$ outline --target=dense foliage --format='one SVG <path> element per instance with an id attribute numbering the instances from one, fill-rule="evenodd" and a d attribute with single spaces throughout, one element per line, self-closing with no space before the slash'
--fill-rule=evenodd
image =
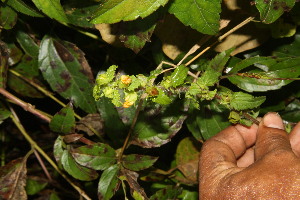
<path id="1" fill-rule="evenodd" d="M 227 0 L 223 2 L 219 0 L 206 1 L 202 0 L 99 0 L 63 0 L 2 0 L 0 6 L 0 152 L 0 199 L 78 199 L 79 195 L 86 199 L 114 199 L 157 200 L 171 199 L 198 200 L 198 157 L 202 143 L 232 123 L 241 123 L 247 126 L 259 122 L 256 118 L 270 111 L 279 112 L 285 121 L 287 132 L 300 118 L 300 88 L 298 83 L 300 72 L 300 32 L 296 30 L 300 22 L 300 4 L 294 0 L 263 0 L 247 1 Z"/>

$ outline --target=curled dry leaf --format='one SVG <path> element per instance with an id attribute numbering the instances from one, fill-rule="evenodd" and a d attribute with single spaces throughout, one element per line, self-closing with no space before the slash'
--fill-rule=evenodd
<path id="1" fill-rule="evenodd" d="M 95 114 L 89 114 L 81 119 L 77 124 L 75 128 L 76 130 L 85 132 L 90 136 L 94 135 L 94 132 L 90 129 L 93 129 L 99 133 L 103 133 L 103 121 L 99 114 L 97 113 Z"/>
<path id="2" fill-rule="evenodd" d="M 115 25 L 111 24 L 97 24 L 96 23 L 95 28 L 99 30 L 100 33 L 103 40 L 109 44 L 116 46 L 123 46 L 123 44 L 120 40 L 117 34 L 116 35 L 117 29 L 117 27 Z"/>

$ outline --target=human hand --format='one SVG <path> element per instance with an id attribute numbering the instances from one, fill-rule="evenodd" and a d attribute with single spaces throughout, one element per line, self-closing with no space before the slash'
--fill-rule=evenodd
<path id="1" fill-rule="evenodd" d="M 211 199 L 232 199 L 272 199 L 276 200 L 289 199 L 300 199 L 300 123 L 297 124 L 289 135 L 284 130 L 284 126 L 281 118 L 276 113 L 268 113 L 262 120 L 259 126 L 255 124 L 248 128 L 241 125 L 231 126 L 225 129 L 204 143 L 200 156 L 199 173 L 199 187 L 200 194 L 199 198 L 202 200 Z"/>

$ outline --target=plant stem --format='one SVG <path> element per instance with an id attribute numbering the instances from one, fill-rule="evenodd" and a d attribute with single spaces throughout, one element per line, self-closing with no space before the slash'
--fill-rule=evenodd
<path id="1" fill-rule="evenodd" d="M 135 112 L 135 114 L 132 122 L 128 133 L 121 150 L 119 156 L 119 161 L 120 161 L 126 148 L 127 148 L 129 141 L 130 138 L 134 129 L 136 123 L 139 115 L 140 110 L 141 111 L 144 100 L 147 96 L 147 95 L 145 92 L 141 97 L 139 101 L 139 103 Z"/>
<path id="2" fill-rule="evenodd" d="M 49 123 L 51 120 L 51 118 L 49 117 L 41 111 L 37 109 L 32 105 L 23 101 L 10 93 L 4 89 L 2 88 L 0 88 L 0 94 L 13 101 L 11 102 L 13 102 L 21 107 L 26 111 L 28 111 Z"/>
<path id="3" fill-rule="evenodd" d="M 80 188 L 74 183 L 62 172 L 51 158 L 41 149 L 35 141 L 31 138 L 22 125 L 19 120 L 18 117 L 12 108 L 10 108 L 12 115 L 10 116 L 12 120 L 17 127 L 28 142 L 31 144 L 32 148 L 39 152 L 49 163 L 68 183 L 76 190 L 80 193 L 79 194 L 87 200 L 91 200 L 91 198 Z"/>

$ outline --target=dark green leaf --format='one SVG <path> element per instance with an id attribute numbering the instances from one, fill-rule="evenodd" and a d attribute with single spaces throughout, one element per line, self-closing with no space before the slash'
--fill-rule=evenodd
<path id="1" fill-rule="evenodd" d="M 181 195 L 180 196 L 179 195 L 180 199 L 185 200 L 198 200 L 199 196 L 198 198 L 199 195 L 198 192 L 195 191 L 183 190 Z"/>
<path id="2" fill-rule="evenodd" d="M 135 53 L 137 53 L 143 48 L 146 43 L 146 42 L 150 42 L 150 39 L 153 33 L 156 26 L 156 23 L 158 19 L 158 15 L 156 12 L 149 16 L 144 19 L 138 19 L 133 21 L 125 22 L 118 24 L 119 28 L 118 29 L 120 41 L 124 43 L 125 47 L 132 49 Z"/>
<path id="3" fill-rule="evenodd" d="M 28 178 L 26 182 L 26 188 L 25 188 L 28 195 L 34 195 L 36 194 L 46 187 L 48 183 L 47 182 L 37 178 L 31 177 L 33 178 Z"/>
<path id="4" fill-rule="evenodd" d="M 263 96 L 259 97 L 255 97 L 249 94 L 241 92 L 234 92 L 230 101 L 230 106 L 234 109 L 239 111 L 240 110 L 252 109 L 257 107 L 261 105 L 266 99 L 267 98 Z"/>
<path id="5" fill-rule="evenodd" d="M 4 5 L 5 6 L 1 5 L 0 10 L 0 26 L 3 28 L 8 30 L 13 28 L 16 23 L 17 19 L 17 13 L 12 9 L 8 6 Z"/>
<path id="6" fill-rule="evenodd" d="M 225 128 L 230 125 L 227 118 L 229 113 L 227 109 L 221 105 L 214 101 L 212 101 L 208 104 L 202 104 L 200 110 L 201 111 L 195 110 L 193 114 L 188 118 L 187 123 L 189 129 L 192 133 L 195 138 L 199 140 L 206 139 L 204 140 L 208 139 L 216 134 Z"/>
<path id="7" fill-rule="evenodd" d="M 14 43 L 7 43 L 9 54 L 8 62 L 9 66 L 15 65 L 17 63 L 22 59 L 23 55 L 23 54 L 22 50 L 17 47 Z"/>
<path id="8" fill-rule="evenodd" d="M 117 146 L 121 146 L 123 143 L 123 139 L 125 138 L 127 129 L 123 122 L 122 121 L 116 108 L 110 101 L 109 99 L 103 97 L 98 101 L 97 102 L 97 106 L 102 118 L 104 121 L 104 130 L 107 135 Z"/>
<path id="9" fill-rule="evenodd" d="M 83 146 L 75 149 L 71 151 L 72 156 L 73 156 L 77 163 L 86 167 L 97 170 L 104 170 L 115 164 L 117 160 L 115 150 L 108 145 L 103 143 L 96 143 L 92 145 Z"/>
<path id="10" fill-rule="evenodd" d="M 98 175 L 96 171 L 80 165 L 75 161 L 70 152 L 67 151 L 69 150 L 64 150 L 61 158 L 61 162 L 64 169 L 72 176 L 77 179 L 84 181 L 90 181 L 95 179 L 99 176 Z"/>
<path id="11" fill-rule="evenodd" d="M 300 56 L 300 50 L 299 52 L 300 46 L 300 35 L 299 33 L 295 35 L 294 40 L 293 42 L 288 44 L 282 45 L 281 45 L 275 49 L 274 50 L 272 54 L 272 55 L 280 57 L 295 57 Z"/>
<path id="12" fill-rule="evenodd" d="M 145 155 L 131 154 L 129 155 L 125 155 L 122 159 L 122 163 L 124 167 L 130 170 L 137 171 L 139 171 L 150 167 L 156 162 L 158 158 L 156 157 Z"/>
<path id="13" fill-rule="evenodd" d="M 39 57 L 39 66 L 41 71 L 44 77 L 50 85 L 53 90 L 59 93 L 63 97 L 74 101 L 75 106 L 78 106 L 88 113 L 95 113 L 96 111 L 94 98 L 92 96 L 92 85 L 93 79 L 90 67 L 84 57 L 84 53 L 80 50 L 73 44 L 66 42 L 60 42 L 49 37 L 45 36 L 42 41 L 40 46 Z"/>
<path id="14" fill-rule="evenodd" d="M 6 87 L 7 77 L 8 64 L 9 52 L 8 48 L 6 44 L 0 40 L 0 88 L 4 88 Z"/>
<path id="15" fill-rule="evenodd" d="M 217 33 L 219 29 L 219 22 L 220 18 L 219 14 L 221 13 L 221 1 L 219 0 L 204 1 L 200 0 L 174 0 L 170 5 L 169 12 L 173 14 L 186 26 L 190 26 L 200 32 L 206 34 L 213 35 Z"/>
<path id="16" fill-rule="evenodd" d="M 17 11 L 24 14 L 34 17 L 44 17 L 44 16 L 32 8 L 21 0 L 7 0 L 6 3 L 8 5 L 15 9 Z"/>
<path id="17" fill-rule="evenodd" d="M 34 58 L 37 58 L 39 53 L 39 47 L 33 39 L 32 37 L 31 37 L 26 33 L 20 30 L 18 30 L 16 34 L 16 38 L 18 42 L 24 51 L 29 55 Z"/>
<path id="18" fill-rule="evenodd" d="M 66 3 L 64 6 L 65 12 L 67 16 L 70 23 L 74 25 L 86 28 L 94 28 L 94 24 L 90 23 L 89 20 L 89 16 L 90 16 L 96 11 L 99 6 L 98 2 L 84 1 L 69 1 L 67 5 Z"/>
<path id="19" fill-rule="evenodd" d="M 60 0 L 32 0 L 36 7 L 44 13 L 51 18 L 52 18 L 60 22 L 64 23 L 68 23 L 68 18 L 67 18 L 63 9 L 60 3 Z"/>
<path id="20" fill-rule="evenodd" d="M 185 79 L 186 79 L 189 69 L 183 65 L 181 65 L 177 67 L 171 75 L 171 85 L 174 87 L 176 87 L 183 84 Z"/>
<path id="21" fill-rule="evenodd" d="M 109 200 L 114 194 L 118 188 L 119 184 L 120 184 L 120 180 L 118 179 L 118 175 L 120 170 L 119 165 L 114 165 L 103 171 L 103 172 L 99 181 L 98 188 L 98 198 L 102 200 Z"/>
<path id="22" fill-rule="evenodd" d="M 290 58 L 283 61 L 275 64 L 268 67 L 268 72 L 263 72 L 251 71 L 248 73 L 241 73 L 238 75 L 231 76 L 228 78 L 231 82 L 239 87 L 244 90 L 249 92 L 274 90 L 279 89 L 283 86 L 288 84 L 293 81 L 288 78 L 297 78 L 300 74 L 300 56 L 295 58 Z"/>
<path id="23" fill-rule="evenodd" d="M 110 24 L 122 21 L 129 21 L 137 19 L 139 17 L 144 18 L 146 17 L 155 11 L 161 6 L 163 6 L 169 1 L 167 0 L 142 0 L 138 2 L 134 0 L 115 0 L 111 1 L 106 1 L 100 6 L 98 11 L 96 12 L 95 13 L 91 22 L 95 24 L 106 23 Z"/>
<path id="24" fill-rule="evenodd" d="M 30 152 L 23 158 L 19 158 L 11 161 L 7 164 L 4 166 L 0 167 L 0 199 L 6 199 L 11 200 L 15 199 L 22 200 L 27 200 L 27 195 L 25 190 L 26 180 L 26 174 L 27 172 L 26 163 L 29 156 L 32 152 Z"/>
<path id="25" fill-rule="evenodd" d="M 9 110 L 4 107 L 4 105 L 2 105 L 1 101 L 0 104 L 0 124 L 6 119 L 9 117 L 10 117 L 11 113 Z"/>
<path id="26" fill-rule="evenodd" d="M 178 199 L 178 197 L 181 193 L 182 192 L 182 188 L 174 186 L 169 186 L 165 187 L 165 188 L 158 191 L 153 195 L 150 198 L 150 200 L 173 200 Z"/>
<path id="27" fill-rule="evenodd" d="M 295 3 L 295 0 L 276 0 L 278 1 L 270 0 L 255 0 L 255 4 L 260 13 L 260 19 L 265 23 L 271 23 L 278 19 L 285 11 L 290 11 L 293 7 Z"/>
<path id="28" fill-rule="evenodd" d="M 150 108 L 145 109 L 143 113 L 139 116 L 138 120 L 134 129 L 134 138 L 132 142 L 134 144 L 141 146 L 145 148 L 149 148 L 158 147 L 170 141 L 173 136 L 180 130 L 183 123 L 186 118 L 186 114 L 182 111 L 184 106 L 179 102 L 174 102 L 166 106 L 154 105 Z"/>
<path id="29" fill-rule="evenodd" d="M 281 117 L 285 120 L 287 120 L 287 121 L 296 123 L 300 121 L 300 101 L 297 99 L 291 102 L 291 103 L 287 105 L 284 111 L 280 113 Z"/>
<path id="30" fill-rule="evenodd" d="M 55 132 L 66 134 L 70 133 L 74 128 L 75 126 L 75 118 L 73 108 L 69 107 L 71 106 L 65 106 L 67 107 L 62 108 L 59 112 L 54 115 L 49 125 L 51 130 Z"/>

